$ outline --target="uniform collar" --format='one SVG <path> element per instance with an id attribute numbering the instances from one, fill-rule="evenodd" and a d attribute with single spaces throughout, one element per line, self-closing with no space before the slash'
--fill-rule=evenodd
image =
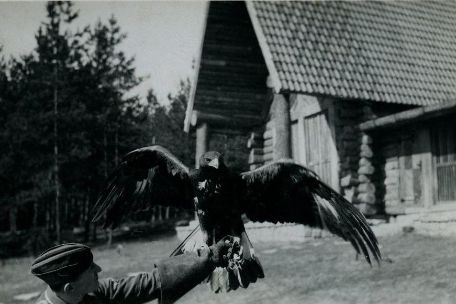
<path id="1" fill-rule="evenodd" d="M 61 299 L 48 287 L 45 291 L 45 298 L 48 303 L 53 304 L 67 304 L 66 302 Z"/>

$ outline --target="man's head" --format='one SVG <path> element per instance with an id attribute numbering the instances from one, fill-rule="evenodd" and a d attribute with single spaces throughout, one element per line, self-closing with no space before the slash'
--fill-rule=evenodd
<path id="1" fill-rule="evenodd" d="M 91 266 L 74 279 L 66 283 L 62 286 L 60 286 L 60 292 L 64 292 L 66 294 L 77 298 L 78 297 L 83 296 L 89 293 L 93 292 L 97 289 L 99 284 L 98 279 L 98 274 L 101 270 L 101 267 L 95 263 L 92 263 Z"/>
<path id="2" fill-rule="evenodd" d="M 99 266 L 93 262 L 93 256 L 89 247 L 81 244 L 70 243 L 56 246 L 49 249 L 36 258 L 31 267 L 31 273 L 44 281 L 50 286 L 53 291 L 60 293 L 64 293 L 68 296 L 73 297 L 81 297 L 88 293 L 95 291 L 98 287 L 98 273 L 102 270 Z"/>

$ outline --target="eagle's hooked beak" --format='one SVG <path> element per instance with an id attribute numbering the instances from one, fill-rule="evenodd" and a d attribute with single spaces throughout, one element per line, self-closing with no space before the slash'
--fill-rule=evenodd
<path id="1" fill-rule="evenodd" d="M 216 158 L 212 160 L 208 163 L 208 166 L 212 167 L 216 169 L 220 168 L 219 167 L 219 160 L 220 159 Z"/>

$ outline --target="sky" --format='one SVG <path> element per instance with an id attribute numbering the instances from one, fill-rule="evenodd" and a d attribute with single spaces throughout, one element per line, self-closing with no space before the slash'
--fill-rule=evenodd
<path id="1" fill-rule="evenodd" d="M 89 24 L 93 25 L 98 20 L 107 21 L 112 14 L 116 17 L 122 30 L 128 35 L 121 48 L 128 56 L 135 56 L 138 76 L 149 76 L 136 90 L 140 96 L 145 97 L 147 90 L 153 88 L 161 102 L 166 103 L 168 94 L 176 91 L 181 79 L 193 78 L 192 62 L 198 55 L 202 37 L 202 32 L 206 3 L 201 1 L 82 1 L 75 3 L 75 8 L 79 10 L 79 16 L 75 21 L 75 27 L 82 27 Z M 29 53 L 36 45 L 34 35 L 37 31 L 40 24 L 46 18 L 45 2 L 4 2 L 0 2 L 0 45 L 3 45 L 3 52 L 8 56 L 16 56 Z"/>

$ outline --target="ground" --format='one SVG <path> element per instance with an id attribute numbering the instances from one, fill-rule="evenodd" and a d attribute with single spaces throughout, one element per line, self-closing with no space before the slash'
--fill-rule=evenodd
<path id="1" fill-rule="evenodd" d="M 252 285 L 247 290 L 239 290 L 225 294 L 212 294 L 205 284 L 201 284 L 185 296 L 179 303 L 244 303 L 310 303 L 314 304 L 355 303 L 454 303 L 456 299 L 456 262 L 456 238 L 423 236 L 413 233 L 381 237 L 380 241 L 386 261 L 379 268 L 376 264 L 371 267 L 361 259 L 356 259 L 353 249 L 346 243 L 337 238 L 327 238 L 311 240 L 306 242 L 256 242 L 256 248 L 265 269 L 266 278 Z M 95 258 L 104 270 L 99 277 L 120 277 L 131 272 L 144 271 L 151 267 L 153 262 L 168 255 L 178 243 L 176 236 L 165 236 L 154 240 L 138 241 L 125 243 L 110 249 L 99 247 L 94 249 Z M 30 275 L 28 271 L 32 258 L 8 259 L 5 265 L 0 266 L 0 303 L 8 304 L 33 303 L 33 301 L 23 302 L 13 300 L 13 296 L 43 289 L 44 285 Z"/>

